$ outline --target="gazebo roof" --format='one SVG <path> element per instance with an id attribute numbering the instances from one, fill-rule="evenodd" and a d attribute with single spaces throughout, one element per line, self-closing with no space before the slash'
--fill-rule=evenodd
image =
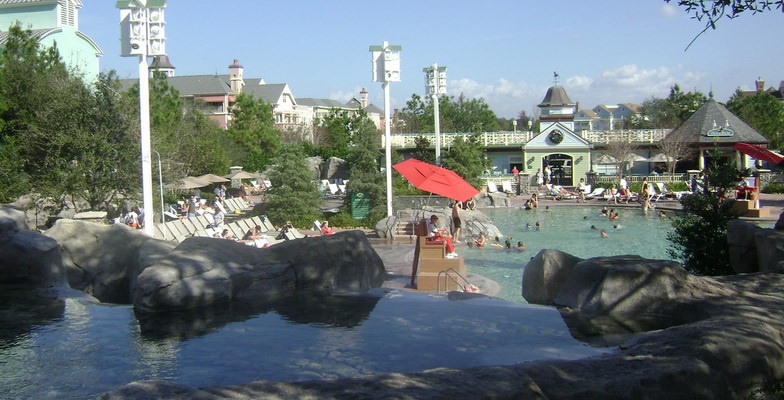
<path id="1" fill-rule="evenodd" d="M 730 144 L 740 142 L 759 144 L 766 144 L 770 141 L 736 116 L 722 104 L 711 98 L 689 118 L 666 136 L 663 140 L 668 141 L 677 141 L 701 144 L 712 144 L 716 142 L 723 144 Z"/>
<path id="2" fill-rule="evenodd" d="M 542 102 L 537 106 L 541 107 L 564 106 L 572 106 L 577 105 L 571 101 L 565 89 L 560 86 L 556 85 L 549 88 Z"/>

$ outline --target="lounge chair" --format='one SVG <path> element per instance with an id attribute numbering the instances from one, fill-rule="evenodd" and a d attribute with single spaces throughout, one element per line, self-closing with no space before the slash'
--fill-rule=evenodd
<path id="1" fill-rule="evenodd" d="M 506 181 L 502 181 L 502 188 L 503 192 L 509 194 L 513 194 L 512 186 L 511 181 L 504 180 Z"/>
<path id="2" fill-rule="evenodd" d="M 657 192 L 654 185 L 653 184 L 649 184 L 649 193 L 650 197 L 649 202 L 652 204 L 656 203 L 659 199 L 663 197 L 665 195 L 662 193 L 657 193 Z"/>
<path id="3" fill-rule="evenodd" d="M 328 186 L 328 190 L 331 195 L 335 196 L 339 194 L 340 190 L 337 184 L 333 183 L 329 183 Z"/>
<path id="4" fill-rule="evenodd" d="M 498 189 L 496 183 L 492 181 L 488 181 L 487 184 L 488 189 L 488 193 L 497 193 L 498 191 Z"/>
<path id="5" fill-rule="evenodd" d="M 313 224 L 313 226 L 314 230 L 318 233 L 316 234 L 323 237 L 323 233 L 321 229 L 321 222 L 317 220 L 315 220 Z"/>
<path id="6" fill-rule="evenodd" d="M 586 200 L 587 199 L 595 199 L 604 197 L 605 188 L 600 187 L 595 189 L 591 192 L 585 195 Z"/>

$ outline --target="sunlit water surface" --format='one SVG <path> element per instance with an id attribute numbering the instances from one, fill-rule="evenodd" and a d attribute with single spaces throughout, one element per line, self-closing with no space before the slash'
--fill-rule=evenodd
<path id="1" fill-rule="evenodd" d="M 136 380 L 162 379 L 195 386 L 242 384 L 256 380 L 303 380 L 346 377 L 393 372 L 412 372 L 438 367 L 460 367 L 509 364 L 542 359 L 572 359 L 595 355 L 612 349 L 591 347 L 573 338 L 557 311 L 551 308 L 518 304 L 489 298 L 460 301 L 414 293 L 377 290 L 372 297 L 303 298 L 266 306 L 235 304 L 230 307 L 207 309 L 191 314 L 168 315 L 137 321 L 131 307 L 87 304 L 71 299 L 61 302 L 19 301 L 10 293 L 0 294 L 0 399 L 87 399 Z"/>
<path id="2" fill-rule="evenodd" d="M 631 254 L 653 259 L 673 259 L 666 253 L 670 244 L 666 239 L 667 233 L 673 230 L 670 218 L 674 213 L 670 211 L 668 217 L 661 219 L 655 211 L 646 215 L 638 208 L 616 208 L 620 218 L 613 220 L 601 216 L 601 207 L 552 207 L 548 210 L 544 208 L 530 210 L 518 209 L 482 209 L 505 236 L 511 236 L 513 244 L 522 241 L 526 246 L 525 250 L 506 250 L 488 245 L 483 248 L 462 247 L 458 250 L 464 255 L 468 271 L 490 278 L 501 285 L 501 293 L 497 296 L 513 302 L 526 303 L 521 294 L 523 269 L 527 262 L 542 249 L 557 249 L 581 258 Z M 598 229 L 605 229 L 608 237 L 602 238 Z M 539 231 L 535 228 L 537 221 L 540 225 Z M 504 243 L 505 237 L 501 237 L 500 244 Z"/>

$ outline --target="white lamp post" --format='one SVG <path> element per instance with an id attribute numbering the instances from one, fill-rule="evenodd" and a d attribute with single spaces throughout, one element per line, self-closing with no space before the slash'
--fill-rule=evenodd
<path id="1" fill-rule="evenodd" d="M 142 172 L 142 187 L 144 214 L 144 231 L 150 236 L 154 235 L 151 156 L 150 137 L 149 85 L 147 57 L 165 55 L 165 30 L 164 9 L 166 5 L 166 0 L 124 0 L 116 2 L 120 11 L 121 43 L 121 57 L 138 56 L 139 60 L 140 133 Z"/>
<path id="2" fill-rule="evenodd" d="M 372 55 L 372 74 L 374 82 L 383 82 L 384 96 L 385 120 L 385 160 L 387 195 L 387 205 L 388 217 L 392 217 L 392 201 L 391 146 L 390 103 L 389 82 L 400 82 L 400 52 L 403 47 L 396 45 L 390 45 L 385 41 L 382 46 L 370 46 L 370 50 Z"/>
<path id="3" fill-rule="evenodd" d="M 436 63 L 430 67 L 422 69 L 425 74 L 425 89 L 427 94 L 431 95 L 434 107 L 434 126 L 436 139 L 435 148 L 435 157 L 437 166 L 441 164 L 441 149 L 440 126 L 439 99 L 440 95 L 446 94 L 446 71 L 447 67 L 443 66 L 439 67 Z"/>

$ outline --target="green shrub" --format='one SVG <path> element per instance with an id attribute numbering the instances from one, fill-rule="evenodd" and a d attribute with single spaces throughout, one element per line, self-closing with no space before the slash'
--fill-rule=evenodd
<path id="1" fill-rule="evenodd" d="M 784 193 L 784 184 L 774 183 L 772 183 L 763 188 L 762 192 L 765 193 L 769 194 Z"/>
<path id="2" fill-rule="evenodd" d="M 689 187 L 688 186 L 685 182 L 681 181 L 676 181 L 678 182 L 669 182 L 665 184 L 666 188 L 675 192 L 679 192 L 690 191 Z"/>

